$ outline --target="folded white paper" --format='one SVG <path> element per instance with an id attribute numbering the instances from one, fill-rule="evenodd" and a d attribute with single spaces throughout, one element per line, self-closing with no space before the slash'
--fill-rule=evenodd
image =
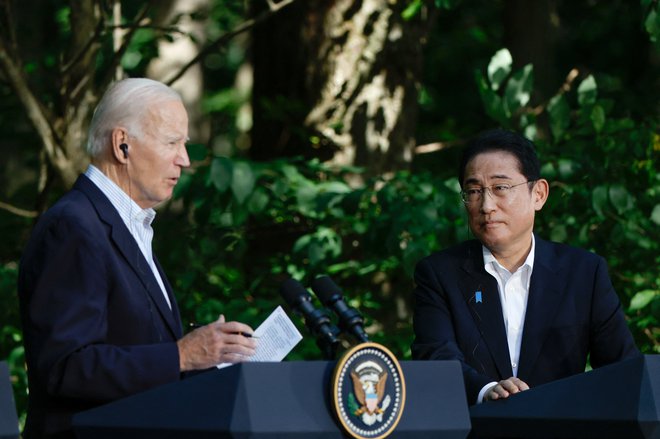
<path id="1" fill-rule="evenodd" d="M 255 330 L 254 334 L 257 344 L 255 355 L 250 357 L 245 361 L 254 362 L 279 362 L 302 340 L 302 336 L 281 306 L 278 306 L 260 326 Z M 217 367 L 222 368 L 236 363 L 221 363 Z"/>

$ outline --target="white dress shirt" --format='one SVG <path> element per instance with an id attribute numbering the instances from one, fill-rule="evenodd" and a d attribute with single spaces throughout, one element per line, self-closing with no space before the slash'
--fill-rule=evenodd
<path id="1" fill-rule="evenodd" d="M 162 279 L 154 261 L 152 251 L 152 240 L 154 232 L 151 224 L 155 218 L 156 213 L 154 209 L 143 209 L 128 196 L 124 191 L 97 168 L 90 164 L 85 174 L 103 193 L 107 197 L 118 212 L 123 221 L 136 242 L 155 277 L 168 305 L 171 310 L 171 304 Z"/>
<path id="2" fill-rule="evenodd" d="M 529 292 L 530 281 L 534 262 L 535 240 L 532 233 L 532 242 L 530 251 L 525 261 L 516 271 L 512 273 L 500 264 L 493 255 L 490 250 L 482 246 L 484 265 L 485 270 L 497 280 L 498 289 L 503 315 L 513 376 L 517 377 L 525 316 Z M 495 382 L 491 382 L 482 388 L 478 396 L 478 403 L 482 402 L 485 393 Z"/>

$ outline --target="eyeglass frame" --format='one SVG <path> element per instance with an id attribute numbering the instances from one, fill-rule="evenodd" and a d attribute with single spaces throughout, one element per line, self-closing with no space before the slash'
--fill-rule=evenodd
<path id="1" fill-rule="evenodd" d="M 506 199 L 510 193 L 510 190 L 515 187 L 530 183 L 534 183 L 539 180 L 533 179 L 535 180 L 528 180 L 518 184 L 510 185 L 507 183 L 498 183 L 488 186 L 483 186 L 478 188 L 479 191 L 479 198 L 475 200 L 471 200 L 467 199 L 468 196 L 466 188 L 460 191 L 460 196 L 464 204 L 469 204 L 477 202 L 483 200 L 484 192 L 488 192 L 491 197 L 495 200 L 500 199 Z M 507 188 L 503 195 L 498 195 L 494 194 L 491 188 L 495 186 L 507 186 Z M 477 188 L 472 188 L 469 190 L 476 190 Z"/>

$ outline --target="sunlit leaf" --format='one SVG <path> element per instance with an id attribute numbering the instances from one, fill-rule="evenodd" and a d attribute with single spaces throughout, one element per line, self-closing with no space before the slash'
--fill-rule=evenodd
<path id="1" fill-rule="evenodd" d="M 522 69 L 516 72 L 507 83 L 505 91 L 505 103 L 508 113 L 511 114 L 528 103 L 531 96 L 533 85 L 533 68 L 531 64 L 528 64 Z"/>
<path id="2" fill-rule="evenodd" d="M 597 85 L 595 79 L 591 74 L 586 79 L 581 82 L 577 89 L 578 95 L 578 102 L 582 107 L 595 104 L 597 97 Z"/>
<path id="3" fill-rule="evenodd" d="M 650 218 L 655 224 L 660 225 L 660 204 L 656 204 L 653 210 Z"/>
<path id="4" fill-rule="evenodd" d="M 494 56 L 491 59 L 487 69 L 488 77 L 492 90 L 498 90 L 511 71 L 512 67 L 512 57 L 508 49 L 504 48 L 496 52 Z"/>
<path id="5" fill-rule="evenodd" d="M 416 16 L 419 12 L 421 10 L 422 4 L 422 0 L 413 0 L 404 10 L 401 14 L 402 16 L 405 20 L 409 20 Z"/>
<path id="6" fill-rule="evenodd" d="M 660 291 L 656 290 L 643 290 L 635 294 L 631 300 L 629 311 L 635 311 L 640 310 L 649 305 L 652 301 L 660 296 Z"/>

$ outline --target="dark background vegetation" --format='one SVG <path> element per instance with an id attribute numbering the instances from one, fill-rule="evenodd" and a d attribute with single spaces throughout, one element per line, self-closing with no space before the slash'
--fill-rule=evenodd
<path id="1" fill-rule="evenodd" d="M 16 289 L 18 261 L 36 217 L 69 187 L 71 180 L 87 164 L 81 150 L 90 109 L 112 77 L 146 75 L 166 81 L 190 59 L 200 57 L 173 86 L 194 88 L 199 96 L 191 102 L 191 169 L 183 176 L 173 199 L 158 210 L 154 248 L 175 288 L 185 322 L 210 322 L 219 314 L 257 326 L 282 301 L 278 293 L 280 282 L 291 275 L 308 285 L 315 276 L 329 274 L 343 289 L 348 300 L 364 314 L 371 339 L 386 345 L 401 359 L 409 359 L 412 274 L 415 263 L 423 256 L 469 237 L 455 177 L 458 150 L 472 134 L 498 125 L 520 131 L 535 140 L 551 190 L 550 199 L 538 218 L 536 231 L 546 238 L 590 249 L 604 256 L 639 348 L 646 353 L 660 354 L 660 195 L 659 152 L 660 22 L 657 0 L 569 1 L 565 0 L 431 1 L 267 1 L 205 0 L 193 11 L 178 11 L 178 2 L 0 1 L 0 36 L 0 359 L 9 361 L 19 413 L 25 416 L 26 380 Z M 353 54 L 357 43 L 374 43 L 383 16 L 390 36 L 375 48 L 366 45 L 348 75 L 337 58 Z M 169 56 L 161 43 L 188 41 L 192 46 L 159 73 L 154 63 Z M 321 354 L 309 335 L 289 356 L 290 360 L 320 359 Z M 335 78 L 343 78 L 341 93 L 324 97 L 322 91 Z M 334 35 L 348 23 L 361 32 Z M 360 28 L 361 11 L 371 4 L 374 8 Z M 291 316 L 306 335 L 299 317 Z"/>

